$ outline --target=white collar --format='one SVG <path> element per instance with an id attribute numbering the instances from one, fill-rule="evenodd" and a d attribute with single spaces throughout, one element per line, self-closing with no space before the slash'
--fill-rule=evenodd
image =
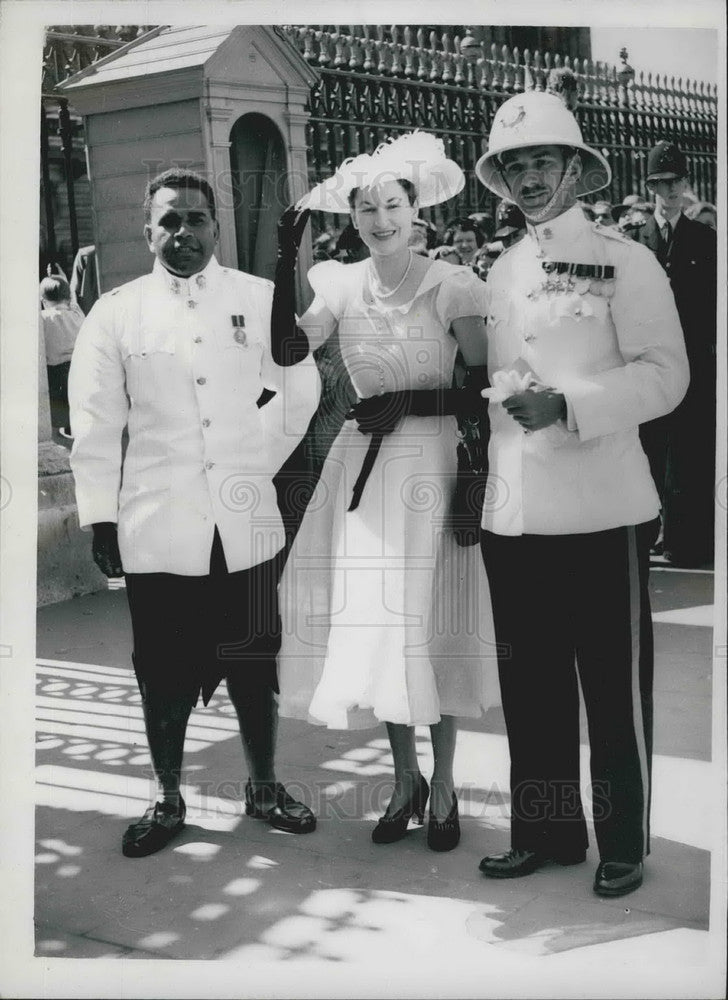
<path id="1" fill-rule="evenodd" d="M 222 269 L 213 254 L 205 268 L 187 278 L 181 277 L 173 274 L 166 269 L 159 259 L 155 258 L 152 273 L 156 280 L 164 285 L 172 294 L 190 298 L 198 298 L 216 284 L 217 279 Z"/>
<path id="2" fill-rule="evenodd" d="M 654 217 L 659 229 L 663 229 L 668 221 L 673 231 L 683 212 L 679 211 L 670 221 L 655 207 Z"/>
<path id="3" fill-rule="evenodd" d="M 578 202 L 555 218 L 541 223 L 533 224 L 527 220 L 527 233 L 542 251 L 550 255 L 558 248 L 566 247 L 590 228 L 591 224 L 585 215 Z"/>

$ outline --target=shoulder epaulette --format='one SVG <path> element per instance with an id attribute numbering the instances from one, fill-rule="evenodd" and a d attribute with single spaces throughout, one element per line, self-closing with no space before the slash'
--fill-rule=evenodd
<path id="1" fill-rule="evenodd" d="M 100 298 L 105 298 L 117 295 L 141 283 L 147 282 L 151 278 L 151 274 L 144 274 L 121 284 L 107 291 L 100 294 Z"/>
<path id="2" fill-rule="evenodd" d="M 604 226 L 597 224 L 592 224 L 592 231 L 597 234 L 622 243 L 630 244 L 634 242 L 631 237 L 626 235 L 614 227 Z"/>
<path id="3" fill-rule="evenodd" d="M 222 269 L 224 275 L 234 275 L 253 283 L 261 285 L 264 287 L 272 287 L 273 283 L 270 279 L 264 278 L 234 268 L 226 267 Z"/>

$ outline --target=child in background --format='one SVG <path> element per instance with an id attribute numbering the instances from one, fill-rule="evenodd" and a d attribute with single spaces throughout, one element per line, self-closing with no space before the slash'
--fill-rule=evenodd
<path id="1" fill-rule="evenodd" d="M 68 377 L 71 358 L 77 335 L 84 319 L 82 310 L 71 302 L 70 287 L 65 278 L 57 275 L 49 275 L 40 282 L 40 293 L 42 309 L 40 313 L 40 327 L 45 343 L 52 425 L 59 428 L 60 435 L 71 438 L 68 404 Z"/>

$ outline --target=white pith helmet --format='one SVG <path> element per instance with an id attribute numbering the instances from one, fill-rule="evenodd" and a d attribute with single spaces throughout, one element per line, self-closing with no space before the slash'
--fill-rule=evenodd
<path id="1" fill-rule="evenodd" d="M 493 119 L 488 144 L 488 150 L 477 162 L 475 169 L 478 179 L 490 190 L 502 198 L 512 200 L 512 195 L 501 173 L 498 156 L 506 151 L 534 146 L 554 145 L 571 147 L 579 152 L 582 163 L 581 176 L 576 184 L 575 192 L 578 198 L 597 191 L 611 183 L 611 171 L 609 165 L 601 153 L 585 145 L 577 120 L 558 95 L 546 92 L 532 91 L 511 97 L 500 106 Z"/>

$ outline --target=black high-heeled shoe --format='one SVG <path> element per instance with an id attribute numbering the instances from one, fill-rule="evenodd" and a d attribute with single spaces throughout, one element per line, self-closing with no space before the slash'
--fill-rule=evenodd
<path id="1" fill-rule="evenodd" d="M 461 835 L 458 811 L 458 804 L 456 796 L 453 791 L 452 800 L 453 804 L 449 814 L 444 821 L 437 821 L 430 810 L 427 832 L 427 845 L 431 850 L 443 852 L 452 850 L 458 845 Z"/>
<path id="2" fill-rule="evenodd" d="M 371 835 L 372 841 L 378 844 L 390 844 L 402 839 L 407 831 L 409 821 L 413 816 L 418 825 L 422 826 L 424 822 L 424 813 L 429 793 L 429 786 L 424 777 L 420 774 L 418 783 L 407 805 L 390 816 L 386 814 L 380 818 Z"/>

